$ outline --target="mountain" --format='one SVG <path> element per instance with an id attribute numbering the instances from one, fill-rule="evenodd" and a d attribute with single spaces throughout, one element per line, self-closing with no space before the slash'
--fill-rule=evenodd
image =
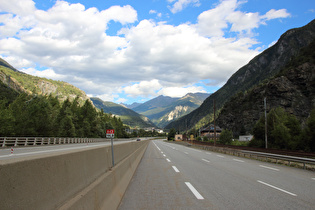
<path id="1" fill-rule="evenodd" d="M 135 102 L 129 105 L 129 104 L 120 103 L 120 105 L 121 105 L 129 109 L 132 109 L 142 104 L 143 103 L 139 103 Z"/>
<path id="2" fill-rule="evenodd" d="M 204 93 L 187 93 L 184 97 L 180 98 L 174 98 L 167 96 L 159 96 L 132 109 L 141 114 L 146 116 L 155 124 L 160 127 L 164 127 L 166 125 L 170 122 L 183 116 L 189 113 L 199 107 L 202 103 L 210 94 Z"/>
<path id="3" fill-rule="evenodd" d="M 29 75 L 25 73 L 18 71 L 5 61 L 2 58 L 0 61 L 0 80 L 3 86 L 5 86 L 19 93 L 24 92 L 28 94 L 49 95 L 55 96 L 61 101 L 68 99 L 73 100 L 77 97 L 79 97 L 79 103 L 82 104 L 85 100 L 89 100 L 89 97 L 85 93 L 85 92 L 74 86 L 68 83 L 60 81 L 56 81 L 44 78 Z"/>
<path id="4" fill-rule="evenodd" d="M 245 92 L 267 79 L 272 77 L 279 73 L 279 72 L 292 58 L 292 57 L 297 55 L 302 48 L 310 44 L 315 39 L 315 19 L 304 27 L 292 29 L 286 32 L 279 38 L 278 42 L 255 57 L 246 65 L 241 68 L 235 73 L 230 78 L 223 87 L 222 87 L 205 100 L 201 106 L 189 114 L 167 125 L 166 128 L 176 128 L 183 131 L 187 128 L 199 128 L 207 124 L 213 120 L 213 115 L 209 113 L 213 110 L 213 106 L 215 101 L 216 110 L 220 110 L 227 101 L 237 93 Z"/>
<path id="5" fill-rule="evenodd" d="M 143 113 L 147 112 L 151 110 L 159 109 L 160 107 L 164 107 L 169 105 L 175 102 L 175 101 L 180 98 L 174 98 L 167 96 L 165 96 L 161 95 L 157 97 L 135 107 L 133 110 L 139 113 Z"/>
<path id="6" fill-rule="evenodd" d="M 1 58 L 0 59 L 0 66 L 2 66 L 10 69 L 14 71 L 19 72 L 18 70 L 17 70 L 7 62 Z"/>
<path id="7" fill-rule="evenodd" d="M 241 131 L 250 132 L 257 121 L 264 113 L 263 98 L 266 97 L 267 103 L 267 113 L 272 108 L 282 107 L 283 109 L 297 117 L 304 124 L 312 109 L 315 108 L 315 39 L 307 47 L 303 48 L 299 54 L 295 57 L 274 77 L 253 88 L 245 93 L 238 94 L 225 104 L 216 121 L 218 125 L 227 129 L 232 130 L 234 134 L 239 135 Z"/>
<path id="8" fill-rule="evenodd" d="M 157 127 L 145 116 L 141 115 L 136 112 L 121 105 L 111 102 L 105 102 L 98 98 L 94 97 L 91 98 L 91 99 L 95 107 L 102 109 L 106 113 L 110 113 L 115 115 L 119 117 L 123 122 L 123 123 L 132 127 L 144 128 L 149 127 Z"/>

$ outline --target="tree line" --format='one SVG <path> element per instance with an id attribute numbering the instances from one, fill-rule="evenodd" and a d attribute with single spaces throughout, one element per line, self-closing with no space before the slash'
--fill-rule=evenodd
<path id="1" fill-rule="evenodd" d="M 267 136 L 268 148 L 284 149 L 295 150 L 300 150 L 310 152 L 315 152 L 315 108 L 313 108 L 308 119 L 303 127 L 297 118 L 294 115 L 287 113 L 283 108 L 279 107 L 271 110 L 267 115 Z M 264 147 L 265 145 L 265 116 L 263 115 L 254 126 L 253 131 L 254 139 L 250 142 L 249 146 Z"/>
<path id="2" fill-rule="evenodd" d="M 86 100 L 82 106 L 79 105 L 79 99 L 78 97 L 71 101 L 67 98 L 64 102 L 60 102 L 57 97 L 32 95 L 21 93 L 16 98 L 11 100 L 7 99 L 2 99 L 0 102 L 0 136 L 18 136 L 53 137 L 77 137 L 100 138 L 106 138 L 106 129 L 115 129 L 115 137 L 122 138 L 129 137 L 125 131 L 125 127 L 120 119 L 110 114 L 104 113 L 103 110 L 99 111 L 93 106 L 91 100 Z"/>
<path id="3" fill-rule="evenodd" d="M 294 150 L 298 150 L 308 152 L 315 152 L 315 108 L 313 108 L 308 119 L 307 119 L 306 123 L 302 125 L 294 115 L 287 113 L 283 108 L 279 107 L 271 109 L 267 116 L 267 136 L 268 148 L 281 149 Z M 240 142 L 233 142 L 233 132 L 227 129 L 223 129 L 217 141 L 219 144 L 238 145 L 265 148 L 265 117 L 263 114 L 260 119 L 256 123 L 253 128 L 252 133 L 254 137 L 249 143 L 244 144 L 240 144 Z M 168 140 L 174 140 L 176 131 L 173 127 L 168 134 Z M 195 129 L 191 129 L 188 133 L 194 136 L 198 136 L 199 132 Z M 195 139 L 201 141 L 207 141 L 214 142 L 211 140 L 206 137 L 201 138 L 200 136 Z"/>

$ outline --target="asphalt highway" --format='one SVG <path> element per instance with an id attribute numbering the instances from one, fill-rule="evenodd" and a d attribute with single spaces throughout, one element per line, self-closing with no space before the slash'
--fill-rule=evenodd
<path id="1" fill-rule="evenodd" d="M 160 140 L 151 141 L 123 198 L 119 207 L 120 210 L 129 209 L 256 209 L 314 209 L 315 205 L 315 173 L 310 171 L 243 158 L 217 153 L 194 149 L 186 146 L 164 142 Z"/>
<path id="2" fill-rule="evenodd" d="M 57 154 L 61 152 L 70 152 L 74 150 L 83 149 L 94 148 L 111 145 L 111 141 L 109 139 L 108 141 L 102 142 L 91 143 L 69 144 L 53 145 L 35 146 L 21 147 L 5 148 L 1 148 L 0 151 L 0 160 L 14 159 L 22 157 L 30 157 L 43 155 L 50 154 Z M 113 145 L 126 143 L 131 141 L 135 141 L 134 139 L 132 140 L 121 140 L 123 141 L 115 140 Z"/>

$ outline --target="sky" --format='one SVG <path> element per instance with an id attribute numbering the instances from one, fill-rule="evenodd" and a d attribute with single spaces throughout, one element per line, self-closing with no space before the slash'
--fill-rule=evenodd
<path id="1" fill-rule="evenodd" d="M 134 102 L 142 103 L 160 95 L 175 97 L 181 97 L 188 93 L 202 92 L 213 93 L 225 84 L 228 79 L 240 68 L 245 65 L 255 56 L 274 44 L 284 32 L 290 29 L 304 26 L 315 18 L 315 0 L 309 0 L 144 0 L 21 0 L 0 0 L 0 56 L 20 71 L 36 76 L 67 82 L 83 90 L 89 97 L 98 97 L 105 101 L 130 104 Z"/>

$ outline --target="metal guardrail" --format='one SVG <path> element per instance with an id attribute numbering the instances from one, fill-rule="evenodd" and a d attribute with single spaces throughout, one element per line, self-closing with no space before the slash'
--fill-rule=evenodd
<path id="1" fill-rule="evenodd" d="M 101 142 L 110 141 L 110 139 L 104 138 L 79 138 L 59 137 L 0 137 L 0 148 L 2 147 L 6 147 L 27 146 L 35 146 L 46 145 L 65 144 L 86 143 Z M 129 139 L 114 139 L 114 141 L 126 141 L 135 140 L 138 138 L 133 138 Z"/>
<path id="2" fill-rule="evenodd" d="M 289 166 L 290 164 L 291 166 L 291 162 L 303 164 L 303 168 L 306 169 L 306 164 L 314 165 L 315 167 L 315 159 L 299 157 L 292 156 L 288 156 L 276 154 L 259 152 L 243 150 L 234 149 L 221 147 L 208 146 L 198 145 L 189 145 L 194 147 L 199 148 L 206 150 L 217 152 L 234 155 L 235 156 L 242 156 L 246 157 L 246 156 L 250 158 L 255 157 L 258 159 L 258 157 L 265 158 L 267 162 L 268 158 L 276 160 L 276 163 L 278 163 L 278 160 L 287 161 Z"/>
<path id="3" fill-rule="evenodd" d="M 251 158 L 251 156 L 253 156 L 267 158 L 271 158 L 276 160 L 276 164 L 278 160 L 288 161 L 289 166 L 291 162 L 303 163 L 303 167 L 305 170 L 305 164 L 310 164 L 315 165 L 315 159 L 299 157 L 292 156 L 288 156 L 276 154 L 266 153 L 260 152 L 248 151 L 244 150 L 240 150 L 241 153 L 249 154 Z"/>
<path id="4" fill-rule="evenodd" d="M 0 147 L 6 147 L 27 146 L 45 145 L 64 144 L 85 143 L 97 142 L 101 141 L 101 139 L 81 138 L 76 138 L 56 137 L 0 137 Z"/>

